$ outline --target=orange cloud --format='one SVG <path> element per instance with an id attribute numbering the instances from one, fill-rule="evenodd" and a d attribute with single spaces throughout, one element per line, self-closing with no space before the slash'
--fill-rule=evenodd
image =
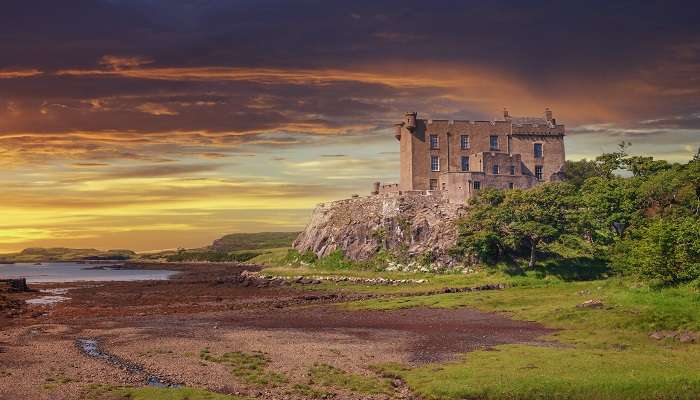
<path id="1" fill-rule="evenodd" d="M 43 71 L 36 69 L 18 69 L 14 70 L 6 69 L 0 69 L 0 79 L 8 79 L 23 78 L 30 77 L 43 74 Z"/>

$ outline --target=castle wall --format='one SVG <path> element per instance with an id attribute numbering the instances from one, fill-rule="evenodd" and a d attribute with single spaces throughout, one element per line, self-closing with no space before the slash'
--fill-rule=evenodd
<path id="1" fill-rule="evenodd" d="M 439 180 L 441 173 L 453 171 L 461 171 L 461 156 L 471 156 L 482 151 L 490 151 L 490 136 L 498 136 L 499 151 L 507 154 L 509 147 L 510 122 L 506 121 L 456 121 L 452 122 L 447 120 L 416 120 L 415 127 L 413 133 L 404 127 L 401 131 L 401 190 L 429 190 L 431 179 Z M 440 171 L 431 171 L 430 160 L 432 155 L 440 157 Z M 437 135 L 439 145 L 437 149 L 430 149 L 430 135 Z M 469 136 L 469 146 L 466 150 L 461 148 L 461 135 Z"/>
<path id="2" fill-rule="evenodd" d="M 561 171 L 565 161 L 565 155 L 564 140 L 563 136 L 542 134 L 538 135 L 534 134 L 519 134 L 512 137 L 512 146 L 513 152 L 521 155 L 523 164 L 526 169 L 526 173 L 534 175 L 536 166 L 540 164 L 543 168 L 543 181 L 547 181 L 551 180 L 551 176 Z M 543 148 L 542 157 L 536 158 L 534 154 L 534 143 L 541 143 Z"/>
<path id="3" fill-rule="evenodd" d="M 509 188 L 511 183 L 514 188 L 528 188 L 537 183 L 535 167 L 542 166 L 542 182 L 557 179 L 565 160 L 564 137 L 564 125 L 557 125 L 548 108 L 544 118 L 512 118 L 505 112 L 505 120 L 498 121 L 432 120 L 418 119 L 416 113 L 406 113 L 404 121 L 396 126 L 396 136 L 400 143 L 400 182 L 399 186 L 378 190 L 383 194 L 401 192 L 435 190 L 451 191 L 450 198 L 463 200 L 474 195 L 469 186 L 478 172 L 481 188 L 490 187 Z M 433 172 L 431 165 L 431 156 L 439 157 L 439 170 Z M 542 144 L 542 157 L 535 157 L 534 143 Z M 469 156 L 468 171 L 462 171 L 462 156 Z M 491 136 L 497 136 L 498 144 L 496 149 L 491 148 Z M 433 135 L 438 139 L 437 148 L 431 148 L 431 139 Z M 468 148 L 462 148 L 462 136 L 468 136 Z M 498 174 L 493 174 L 493 164 L 501 168 Z M 510 173 L 510 166 L 515 166 L 514 174 Z"/>

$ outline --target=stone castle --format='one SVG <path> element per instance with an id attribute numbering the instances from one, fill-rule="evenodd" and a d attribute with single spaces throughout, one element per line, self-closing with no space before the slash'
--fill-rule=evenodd
<path id="1" fill-rule="evenodd" d="M 542 182 L 559 180 L 565 160 L 564 137 L 566 128 L 561 124 L 557 124 L 552 112 L 546 108 L 543 117 L 512 117 L 505 109 L 503 120 L 490 121 L 446 120 L 435 120 L 417 119 L 417 112 L 406 113 L 403 121 L 395 125 L 395 137 L 400 143 L 400 184 L 374 184 L 372 195 L 390 195 L 415 193 L 440 194 L 452 203 L 463 203 L 484 188 L 497 188 L 501 189 L 528 188 Z"/>

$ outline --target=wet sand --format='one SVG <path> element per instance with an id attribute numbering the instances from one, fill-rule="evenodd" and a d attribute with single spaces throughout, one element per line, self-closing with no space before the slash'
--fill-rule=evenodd
<path id="1" fill-rule="evenodd" d="M 183 272 L 169 281 L 119 282 L 41 285 L 42 289 L 78 287 L 67 292 L 70 300 L 52 305 L 25 306 L 19 317 L 0 319 L 0 399 L 80 399 L 89 384 L 144 385 L 147 375 L 156 375 L 170 382 L 231 394 L 240 394 L 263 399 L 300 399 L 283 388 L 251 387 L 233 376 L 225 365 L 202 362 L 198 354 L 205 348 L 216 354 L 233 351 L 265 353 L 271 361 L 269 369 L 284 373 L 291 382 L 306 382 L 308 368 L 316 363 L 329 364 L 350 372 L 371 376 L 370 365 L 389 362 L 412 364 L 450 360 L 472 350 L 504 343 L 532 342 L 549 331 L 538 324 L 511 320 L 502 316 L 465 309 L 448 310 L 416 309 L 389 311 L 347 311 L 336 305 L 354 298 L 350 295 L 335 296 L 286 286 L 259 288 L 236 283 L 234 278 L 243 270 L 254 268 L 220 264 L 167 266 Z M 145 373 L 135 374 L 104 361 L 86 356 L 76 345 L 77 339 L 94 339 L 107 352 L 142 368 Z M 372 396 L 341 392 L 335 394 L 336 399 L 364 399 Z M 14 295 L 23 299 L 39 296 L 39 292 Z M 63 384 L 53 385 L 59 378 Z"/>

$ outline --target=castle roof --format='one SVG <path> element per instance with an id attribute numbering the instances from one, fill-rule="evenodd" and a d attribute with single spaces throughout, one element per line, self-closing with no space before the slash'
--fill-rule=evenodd
<path id="1" fill-rule="evenodd" d="M 551 122 L 546 120 L 545 118 L 539 117 L 510 117 L 512 124 L 517 125 L 542 125 L 551 126 Z"/>

